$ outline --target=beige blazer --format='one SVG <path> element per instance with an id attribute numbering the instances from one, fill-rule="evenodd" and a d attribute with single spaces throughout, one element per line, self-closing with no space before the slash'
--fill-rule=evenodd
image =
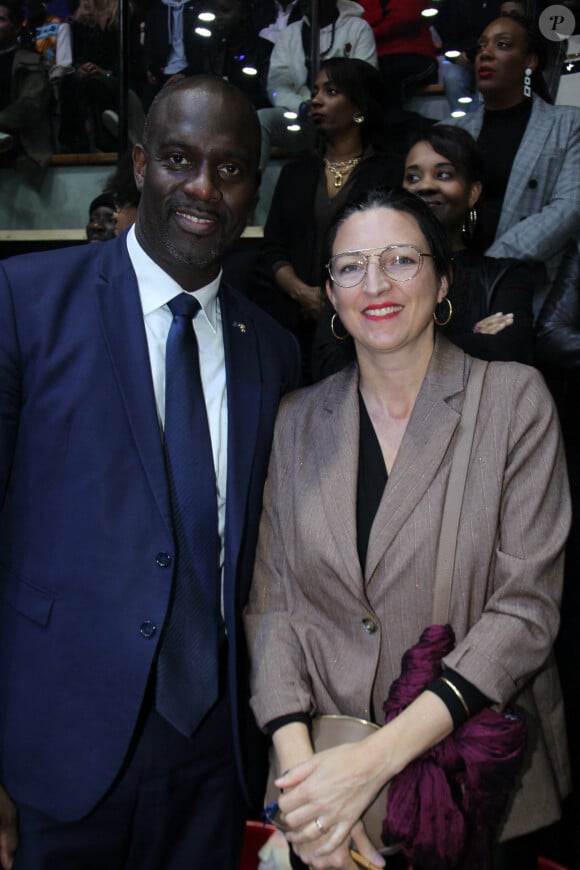
<path id="1" fill-rule="evenodd" d="M 401 657 L 431 622 L 433 573 L 454 434 L 460 418 L 471 358 L 444 339 L 438 340 L 371 530 L 365 572 L 361 571 L 356 549 L 356 501 L 359 442 L 358 372 L 356 365 L 285 399 L 279 413 L 265 494 L 254 579 L 245 619 L 252 660 L 252 706 L 260 727 L 277 717 L 299 712 L 349 714 L 382 722 L 382 706 L 391 683 L 399 674 Z M 563 548 L 569 528 L 570 510 L 565 464 L 555 409 L 541 375 L 525 365 L 491 362 L 486 373 L 461 518 L 452 591 L 451 620 L 458 644 L 445 661 L 500 707 L 515 700 L 528 711 L 530 739 L 526 760 L 502 836 L 515 836 L 556 820 L 561 800 L 570 788 L 562 699 L 551 652 L 559 622 Z"/>

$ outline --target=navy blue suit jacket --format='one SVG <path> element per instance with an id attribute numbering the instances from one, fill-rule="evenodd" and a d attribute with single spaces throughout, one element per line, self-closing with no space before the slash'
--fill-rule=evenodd
<path id="1" fill-rule="evenodd" d="M 112 783 L 121 766 L 135 726 L 168 607 L 173 567 L 164 556 L 174 550 L 166 475 L 138 287 L 123 237 L 111 242 L 12 259 L 0 264 L 0 627 L 0 780 L 14 799 L 63 820 L 80 818 L 93 808 Z M 245 641 L 241 633 L 241 612 L 248 592 L 274 420 L 280 396 L 297 385 L 299 367 L 297 345 L 289 335 L 236 291 L 222 284 L 220 291 L 227 372 L 228 428 L 228 464 L 224 596 L 237 753 L 241 771 L 247 734 L 251 729 L 246 699 Z"/>

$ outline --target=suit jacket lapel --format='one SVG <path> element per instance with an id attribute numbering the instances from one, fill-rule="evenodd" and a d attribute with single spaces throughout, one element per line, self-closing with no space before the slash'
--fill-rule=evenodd
<path id="1" fill-rule="evenodd" d="M 461 414 L 448 404 L 447 399 L 464 389 L 464 354 L 446 340 L 438 339 L 425 379 L 420 390 L 372 527 L 367 555 L 365 577 L 369 582 L 383 556 L 433 481 L 447 451 L 454 432 L 461 418 Z"/>
<path id="2" fill-rule="evenodd" d="M 546 110 L 545 104 L 538 97 L 534 96 L 531 115 L 516 155 L 504 197 L 504 206 L 501 212 L 496 234 L 496 240 L 514 224 L 514 217 L 530 180 L 530 175 L 534 168 L 539 157 L 545 149 L 547 140 L 552 130 L 552 117 L 550 112 Z"/>
<path id="3" fill-rule="evenodd" d="M 356 525 L 356 506 L 359 442 L 358 368 L 354 364 L 329 381 L 327 392 L 321 399 L 320 423 L 313 431 L 313 449 L 319 474 L 319 488 L 322 504 L 339 558 L 352 588 L 360 588 L 361 596 L 364 592 L 363 580 L 357 550 Z"/>
<path id="4" fill-rule="evenodd" d="M 228 456 L 226 526 L 226 560 L 235 565 L 242 537 L 247 498 L 260 417 L 260 404 L 262 396 L 262 380 L 259 364 L 258 342 L 254 322 L 249 311 L 223 283 L 219 295 L 221 308 L 226 367 L 228 413 Z"/>
<path id="5" fill-rule="evenodd" d="M 97 292 L 105 340 L 117 378 L 122 399 L 135 443 L 159 509 L 168 529 L 172 528 L 161 433 L 156 406 L 142 309 L 135 275 L 127 252 L 125 237 L 121 236 L 115 244 L 107 244 L 103 259 L 103 270 Z"/>

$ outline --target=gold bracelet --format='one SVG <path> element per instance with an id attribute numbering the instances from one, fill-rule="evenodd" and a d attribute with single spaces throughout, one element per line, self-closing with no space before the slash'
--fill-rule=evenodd
<path id="1" fill-rule="evenodd" d="M 449 680 L 441 675 L 441 680 L 452 690 L 461 703 L 468 717 L 471 715 L 469 708 L 463 696 L 457 687 Z"/>

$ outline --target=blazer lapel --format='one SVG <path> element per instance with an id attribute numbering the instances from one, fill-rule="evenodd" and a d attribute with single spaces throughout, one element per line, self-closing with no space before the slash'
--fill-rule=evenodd
<path id="1" fill-rule="evenodd" d="M 126 248 L 125 236 L 121 236 L 115 246 L 110 246 L 111 256 L 104 260 L 104 269 L 97 292 L 105 340 L 116 375 L 122 400 L 136 446 L 160 512 L 168 528 L 172 528 L 161 433 L 156 406 L 142 310 L 136 278 Z M 110 248 L 107 242 L 107 255 Z"/>
<path id="2" fill-rule="evenodd" d="M 226 562 L 236 563 L 243 532 L 247 495 L 249 487 L 260 417 L 260 407 L 262 396 L 262 379 L 259 362 L 258 338 L 253 320 L 249 311 L 223 283 L 219 295 L 221 309 L 226 368 L 228 413 L 228 458 L 226 524 Z"/>
<path id="3" fill-rule="evenodd" d="M 549 111 L 546 111 L 544 103 L 534 95 L 531 115 L 516 155 L 504 197 L 504 202 L 507 207 L 502 208 L 496 234 L 496 240 L 513 225 L 514 217 L 530 180 L 530 176 L 540 156 L 546 147 L 546 143 L 552 131 L 552 117 Z"/>
<path id="4" fill-rule="evenodd" d="M 365 574 L 368 583 L 380 561 L 431 484 L 444 458 L 461 416 L 446 400 L 464 389 L 465 355 L 453 345 L 443 339 L 438 338 L 426 376 L 420 390 L 373 524 L 369 541 Z"/>
<path id="5" fill-rule="evenodd" d="M 354 365 L 329 380 L 327 393 L 321 399 L 320 423 L 313 432 L 313 445 L 314 457 L 319 474 L 319 489 L 324 513 L 328 520 L 328 527 L 333 537 L 337 553 L 351 582 L 352 589 L 359 587 L 362 595 L 364 591 L 362 574 L 358 557 L 356 531 L 356 507 L 359 441 L 358 368 Z"/>

